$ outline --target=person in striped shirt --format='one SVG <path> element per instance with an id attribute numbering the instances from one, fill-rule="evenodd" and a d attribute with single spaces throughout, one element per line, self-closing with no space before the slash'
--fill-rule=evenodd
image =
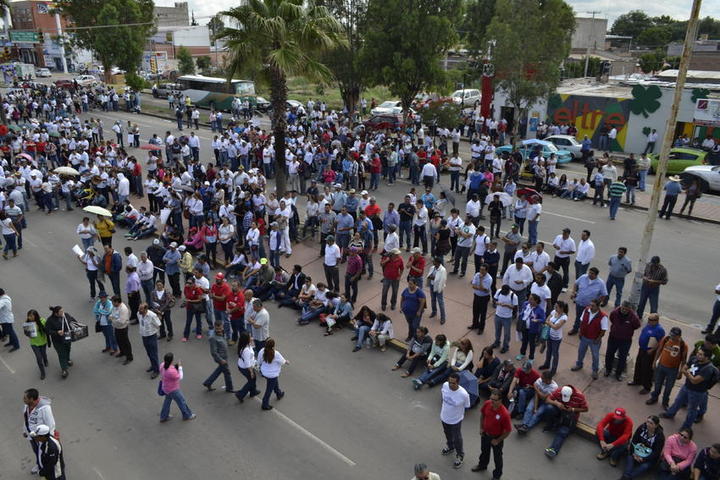
<path id="1" fill-rule="evenodd" d="M 624 183 L 623 184 L 623 177 L 619 177 L 611 183 L 608 189 L 609 203 L 609 215 L 611 220 L 615 220 L 621 201 L 623 195 L 627 189 Z"/>

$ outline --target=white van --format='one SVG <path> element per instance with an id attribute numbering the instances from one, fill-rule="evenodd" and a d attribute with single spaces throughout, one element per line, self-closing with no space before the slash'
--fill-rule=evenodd
<path id="1" fill-rule="evenodd" d="M 476 106 L 480 103 L 481 95 L 480 90 L 476 89 L 464 89 L 462 90 L 458 90 L 452 93 L 451 96 L 455 104 L 462 105 L 465 107 L 471 107 Z"/>

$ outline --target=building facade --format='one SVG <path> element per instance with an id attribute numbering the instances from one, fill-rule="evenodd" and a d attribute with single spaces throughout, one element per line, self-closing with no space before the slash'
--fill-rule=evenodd
<path id="1" fill-rule="evenodd" d="M 14 59 L 24 63 L 31 63 L 38 67 L 45 67 L 57 70 L 62 70 L 61 46 L 58 39 L 55 15 L 51 7 L 51 2 L 34 0 L 25 0 L 10 2 L 10 12 L 12 20 L 12 28 L 9 33 L 9 38 Z M 70 49 L 66 49 L 65 55 L 69 65 L 73 63 Z M 60 18 L 60 24 L 62 28 L 67 27 L 66 19 Z"/>

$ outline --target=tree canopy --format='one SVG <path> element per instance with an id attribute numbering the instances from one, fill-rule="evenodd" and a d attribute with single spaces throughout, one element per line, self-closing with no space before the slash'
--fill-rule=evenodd
<path id="1" fill-rule="evenodd" d="M 190 51 L 184 46 L 180 46 L 177 51 L 176 56 L 178 60 L 178 69 L 182 75 L 195 74 L 195 63 Z"/>
<path id="2" fill-rule="evenodd" d="M 398 96 L 406 113 L 409 109 L 413 99 L 420 91 L 429 91 L 434 86 L 444 83 L 446 76 L 441 67 L 441 61 L 448 49 L 456 44 L 458 37 L 455 26 L 463 16 L 463 0 L 370 0 L 368 10 L 368 25 L 361 61 L 371 83 L 375 85 L 383 84 L 389 87 L 392 94 Z"/>
<path id="3" fill-rule="evenodd" d="M 105 69 L 106 75 L 110 75 L 110 68 L 115 65 L 127 71 L 135 71 L 140 62 L 146 40 L 154 30 L 153 15 L 154 4 L 152 0 L 60 0 L 57 5 L 63 16 L 67 17 L 78 27 L 101 26 L 115 26 L 107 28 L 76 29 L 71 39 L 75 45 L 93 51 Z"/>
<path id="4" fill-rule="evenodd" d="M 625 14 L 621 15 L 616 19 L 611 28 L 611 33 L 618 35 L 631 36 L 638 46 L 650 48 L 665 48 L 670 42 L 681 42 L 684 38 L 687 26 L 687 20 L 678 20 L 666 15 L 651 17 L 641 10 L 633 10 Z M 708 16 L 700 20 L 698 27 L 698 35 L 706 34 L 711 38 L 720 38 L 720 21 Z"/>

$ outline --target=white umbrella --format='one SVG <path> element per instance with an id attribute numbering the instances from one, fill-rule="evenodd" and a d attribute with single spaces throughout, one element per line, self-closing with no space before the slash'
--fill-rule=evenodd
<path id="1" fill-rule="evenodd" d="M 112 212 L 102 207 L 96 206 L 94 206 L 90 205 L 92 206 L 87 206 L 83 208 L 83 211 L 101 216 L 112 217 Z"/>
<path id="2" fill-rule="evenodd" d="M 485 202 L 486 204 L 490 204 L 496 196 L 500 198 L 499 199 L 505 208 L 513 203 L 513 199 L 510 195 L 505 192 L 492 192 L 487 195 Z"/>
<path id="3" fill-rule="evenodd" d="M 55 173 L 63 175 L 67 175 L 78 176 L 80 173 L 74 168 L 66 166 L 62 166 L 55 169 L 54 172 Z"/>

